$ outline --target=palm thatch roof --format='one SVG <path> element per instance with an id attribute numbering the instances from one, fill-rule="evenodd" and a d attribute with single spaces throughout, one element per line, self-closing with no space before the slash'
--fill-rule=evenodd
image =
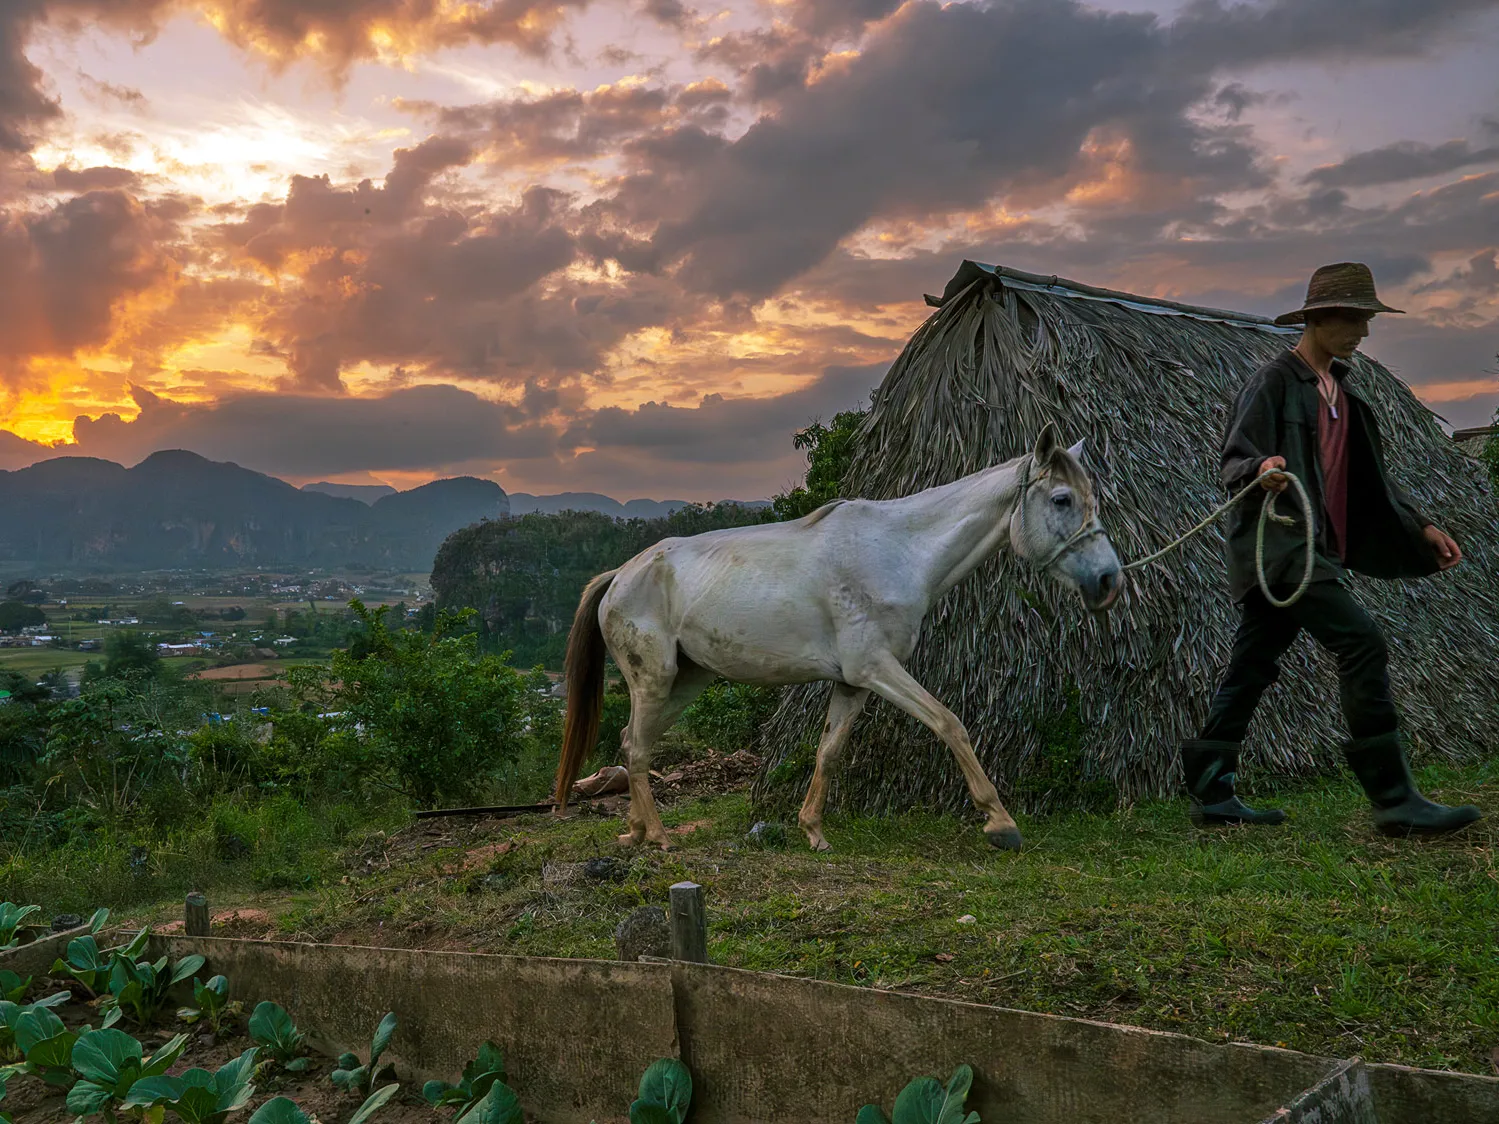
<path id="1" fill-rule="evenodd" d="M 889 499 L 942 483 L 1026 452 L 1045 423 L 1055 420 L 1068 443 L 1084 436 L 1105 524 L 1122 559 L 1141 558 L 1190 526 L 1225 497 L 1217 478 L 1220 441 L 1234 394 L 1252 372 L 1296 338 L 1264 318 L 1104 290 L 1056 278 L 965 262 L 879 386 L 859 434 L 846 490 L 852 496 Z M 1081 741 L 1081 759 L 1052 788 L 1109 780 L 1125 798 L 1178 791 L 1177 744 L 1200 728 L 1238 617 L 1227 592 L 1221 524 L 1134 577 L 1120 606 L 1100 622 L 1085 614 L 1074 595 L 1003 552 L 947 596 L 930 615 L 909 669 L 967 724 L 986 769 L 1006 797 L 1033 807 L 1051 802 L 1034 782 L 1057 740 Z M 1357 594 L 1388 630 L 1394 683 L 1415 757 L 1472 758 L 1499 744 L 1499 511 L 1480 465 L 1459 450 L 1406 385 L 1380 364 L 1359 354 L 1349 381 L 1378 415 L 1393 473 L 1462 545 L 1467 560 L 1451 573 L 1408 583 L 1353 578 Z M 945 747 L 886 702 L 865 709 L 832 793 L 833 805 L 868 810 L 967 807 L 967 793 Z M 1333 665 L 1303 636 L 1283 660 L 1281 682 L 1267 693 L 1245 746 L 1244 771 L 1252 776 L 1336 769 L 1344 732 Z M 830 688 L 817 684 L 789 690 L 759 739 L 767 763 L 755 790 L 766 804 L 798 799 L 807 779 Z"/>

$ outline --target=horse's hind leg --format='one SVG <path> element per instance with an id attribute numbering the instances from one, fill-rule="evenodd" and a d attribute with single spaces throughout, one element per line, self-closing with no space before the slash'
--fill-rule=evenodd
<path id="1" fill-rule="evenodd" d="M 685 659 L 678 663 L 674 650 L 670 661 L 649 665 L 637 648 L 633 653 L 642 658 L 638 666 L 626 654 L 626 663 L 633 670 L 626 676 L 631 698 L 631 711 L 623 742 L 629 774 L 629 830 L 617 840 L 623 846 L 633 846 L 649 841 L 668 851 L 673 847 L 656 808 L 649 782 L 650 755 L 655 743 L 714 677 L 712 673 Z"/>
<path id="2" fill-rule="evenodd" d="M 983 770 L 974 753 L 970 737 L 960 720 L 913 678 L 892 654 L 872 660 L 859 677 L 860 685 L 867 686 L 926 725 L 949 746 L 965 778 L 974 804 L 986 814 L 985 835 L 992 845 L 1005 849 L 1018 849 L 1021 845 L 1021 836 L 1013 819 L 1001 803 L 996 789 Z"/>
<path id="3" fill-rule="evenodd" d="M 848 740 L 853 724 L 868 698 L 869 690 L 835 682 L 827 716 L 818 748 L 815 768 L 798 820 L 813 850 L 822 851 L 831 849 L 821 832 L 822 816 L 830 774 Z"/>

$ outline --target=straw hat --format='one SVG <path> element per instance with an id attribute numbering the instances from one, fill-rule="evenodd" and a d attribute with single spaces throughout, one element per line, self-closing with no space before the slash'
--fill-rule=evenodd
<path id="1" fill-rule="evenodd" d="M 1400 313 L 1404 311 L 1386 305 L 1377 298 L 1372 272 L 1364 263 L 1344 262 L 1321 267 L 1315 271 L 1309 283 L 1305 303 L 1301 308 L 1276 317 L 1274 322 L 1279 325 L 1304 323 L 1306 311 L 1334 308 L 1360 310 L 1374 313 L 1385 312 Z"/>

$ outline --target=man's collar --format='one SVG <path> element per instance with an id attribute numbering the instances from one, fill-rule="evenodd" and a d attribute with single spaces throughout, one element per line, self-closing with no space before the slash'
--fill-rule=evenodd
<path id="1" fill-rule="evenodd" d="M 1318 375 L 1294 348 L 1288 348 L 1286 353 L 1291 363 L 1293 373 L 1303 382 L 1317 382 Z M 1329 369 L 1331 374 L 1335 380 L 1341 383 L 1351 369 L 1350 365 L 1342 359 L 1334 358 L 1331 363 Z"/>

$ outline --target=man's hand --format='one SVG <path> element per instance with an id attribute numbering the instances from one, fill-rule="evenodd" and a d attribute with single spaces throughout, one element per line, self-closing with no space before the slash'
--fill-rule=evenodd
<path id="1" fill-rule="evenodd" d="M 1433 525 L 1427 525 L 1423 530 L 1423 536 L 1427 542 L 1431 544 L 1437 555 L 1440 570 L 1445 571 L 1457 565 L 1462 559 L 1462 553 L 1456 541 Z"/>
<path id="2" fill-rule="evenodd" d="M 1264 489 L 1278 493 L 1284 492 L 1289 485 L 1288 479 L 1285 475 L 1278 473 L 1268 476 L 1263 475 L 1274 470 L 1286 467 L 1286 458 L 1279 456 L 1274 456 L 1263 460 L 1258 469 L 1258 475 L 1262 478 L 1260 482 Z"/>

